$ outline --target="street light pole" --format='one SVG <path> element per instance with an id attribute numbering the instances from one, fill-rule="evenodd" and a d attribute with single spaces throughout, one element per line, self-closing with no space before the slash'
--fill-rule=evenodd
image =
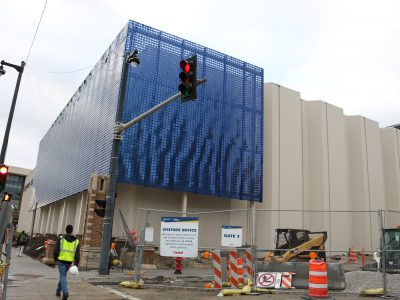
<path id="1" fill-rule="evenodd" d="M 112 232 L 113 221 L 115 201 L 115 197 L 117 178 L 119 151 L 122 137 L 116 126 L 114 129 L 114 136 L 113 140 L 110 167 L 109 186 L 106 198 L 106 204 L 103 225 L 103 232 L 101 244 L 99 268 L 98 273 L 101 275 L 109 275 L 109 257 Z M 121 122 L 123 117 L 123 109 L 126 90 L 129 65 L 125 57 L 124 60 L 122 74 L 122 84 L 119 97 L 117 116 L 116 117 L 117 124 Z"/>
<path id="2" fill-rule="evenodd" d="M 123 114 L 123 110 L 128 73 L 128 68 L 129 56 L 128 60 L 124 63 L 123 70 L 121 91 L 119 101 L 119 105 L 117 115 L 117 123 L 114 129 L 114 136 L 112 148 L 112 152 L 110 166 L 109 187 L 106 199 L 106 204 L 103 227 L 103 232 L 101 244 L 100 260 L 98 273 L 101 275 L 109 275 L 109 257 L 112 233 L 115 199 L 115 195 L 117 182 L 118 170 L 119 150 L 123 132 L 130 127 L 139 122 L 143 119 L 182 96 L 180 92 L 169 98 L 125 124 L 121 123 Z M 206 78 L 201 80 L 198 80 L 196 85 L 200 85 L 206 82 Z"/>
<path id="3" fill-rule="evenodd" d="M 20 66 L 5 62 L 6 61 L 2 60 L 0 65 L 3 66 L 8 66 L 13 68 L 19 72 L 19 73 L 15 89 L 9 115 L 7 124 L 5 132 L 2 146 L 0 156 L 0 164 L 3 164 L 5 161 L 5 157 L 7 149 L 9 136 L 12 122 L 18 94 L 23 71 L 24 71 L 25 62 L 23 61 L 21 62 L 21 66 Z M 2 75 L 6 72 L 2 69 L 4 71 L 0 74 Z"/>

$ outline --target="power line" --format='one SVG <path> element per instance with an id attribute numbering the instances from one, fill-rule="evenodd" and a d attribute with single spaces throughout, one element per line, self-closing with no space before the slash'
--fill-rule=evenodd
<path id="1" fill-rule="evenodd" d="M 47 4 L 48 0 L 46 0 L 41 16 L 37 26 L 37 28 L 32 41 L 27 57 L 25 61 L 27 64 L 32 48 L 35 41 L 36 36 L 40 26 L 42 18 L 44 14 Z"/>
<path id="2" fill-rule="evenodd" d="M 77 72 L 88 69 L 92 68 L 95 66 L 90 66 L 81 68 L 68 71 L 46 71 L 38 69 L 28 65 L 25 66 L 36 71 L 44 73 L 55 74 L 64 74 Z"/>

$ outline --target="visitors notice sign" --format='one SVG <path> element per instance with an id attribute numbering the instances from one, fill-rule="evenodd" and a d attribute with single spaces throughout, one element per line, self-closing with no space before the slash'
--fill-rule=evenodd
<path id="1" fill-rule="evenodd" d="M 242 245 L 242 226 L 222 226 L 221 244 L 222 246 L 231 247 L 241 247 Z"/>
<path id="2" fill-rule="evenodd" d="M 196 217 L 162 217 L 161 220 L 160 245 L 160 255 L 170 257 L 198 257 L 198 239 L 199 219 Z"/>

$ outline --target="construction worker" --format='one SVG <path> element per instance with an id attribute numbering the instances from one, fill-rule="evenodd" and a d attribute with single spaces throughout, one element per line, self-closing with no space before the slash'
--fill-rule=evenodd
<path id="1" fill-rule="evenodd" d="M 79 241 L 76 237 L 72 235 L 73 229 L 73 225 L 67 225 L 65 231 L 66 229 L 66 235 L 62 236 L 57 240 L 54 251 L 54 260 L 58 262 L 58 266 L 60 277 L 56 291 L 56 296 L 61 296 L 61 290 L 63 294 L 63 300 L 67 299 L 69 295 L 67 285 L 67 279 L 66 277 L 68 269 L 73 265 L 79 266 L 80 254 L 80 248 Z"/>

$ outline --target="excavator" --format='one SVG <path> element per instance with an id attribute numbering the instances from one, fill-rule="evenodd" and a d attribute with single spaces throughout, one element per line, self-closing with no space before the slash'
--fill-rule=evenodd
<path id="1" fill-rule="evenodd" d="M 302 260 L 310 258 L 310 253 L 313 251 L 315 258 L 326 260 L 325 245 L 327 238 L 327 231 L 313 232 L 303 229 L 276 229 L 275 245 L 275 250 L 267 252 L 264 257 L 264 261 L 269 262 L 269 261 L 280 262 L 287 262 L 293 260 Z"/>

